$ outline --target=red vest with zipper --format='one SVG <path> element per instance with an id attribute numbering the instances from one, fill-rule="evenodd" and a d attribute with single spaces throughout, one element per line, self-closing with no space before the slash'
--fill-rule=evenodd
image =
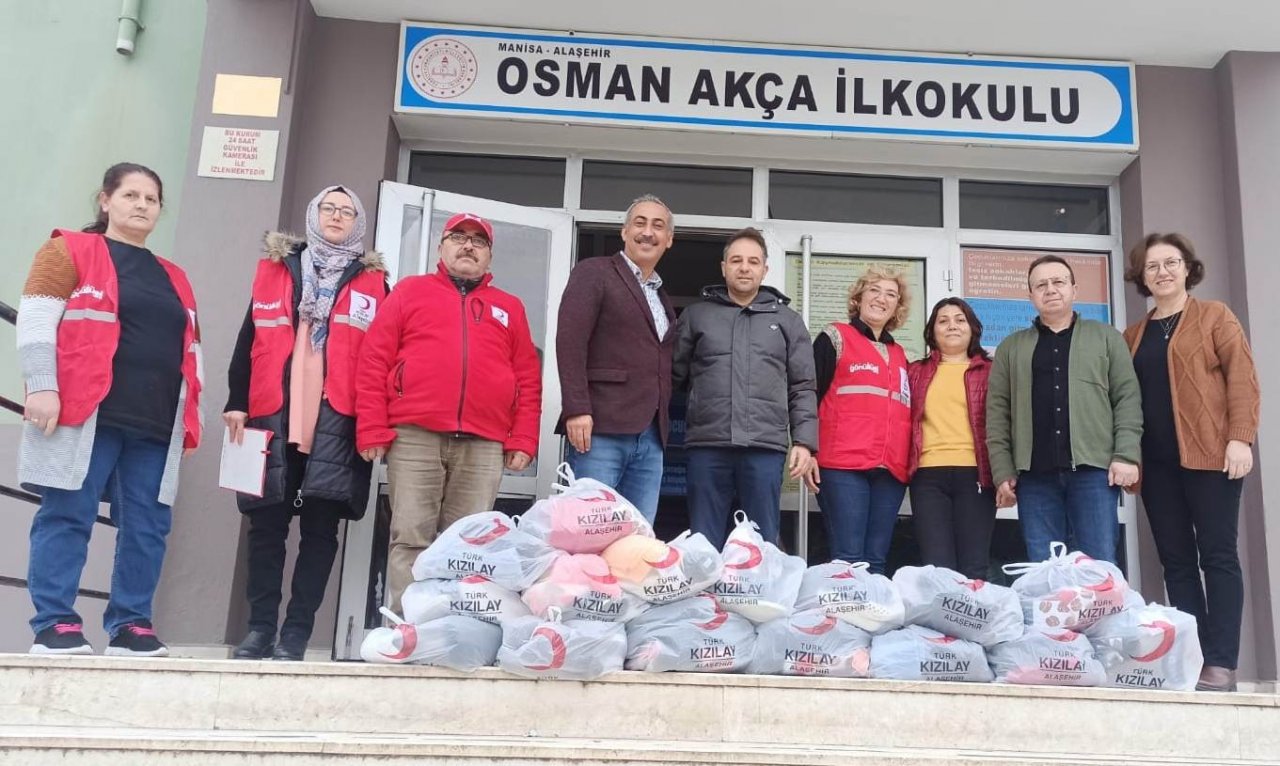
<path id="1" fill-rule="evenodd" d="M 819 407 L 819 466 L 825 468 L 852 470 L 869 470 L 881 467 L 887 468 L 898 481 L 906 482 L 911 434 L 911 401 L 907 359 L 901 345 L 888 343 L 888 362 L 877 350 L 871 341 L 847 323 L 834 324 L 841 336 L 841 351 L 830 386 Z"/>
<path id="2" fill-rule="evenodd" d="M 112 361 L 118 346 L 120 334 L 118 279 L 105 239 L 102 235 L 58 229 L 50 236 L 63 238 L 76 269 L 77 283 L 67 303 L 57 334 L 57 373 L 61 406 L 58 423 L 69 426 L 82 426 L 106 396 L 112 385 Z M 184 271 L 173 263 L 157 256 L 189 318 L 184 333 L 184 352 L 180 370 L 187 388 L 183 415 L 184 448 L 194 448 L 200 443 L 202 422 L 199 406 L 202 384 L 202 368 L 194 294 Z"/>
<path id="3" fill-rule="evenodd" d="M 248 415 L 252 418 L 270 415 L 281 410 L 284 404 L 284 383 L 285 369 L 293 353 L 295 338 L 293 311 L 294 284 L 292 274 L 285 263 L 267 258 L 259 261 L 252 289 L 252 317 L 255 327 L 252 349 Z M 354 383 L 360 343 L 385 293 L 384 273 L 380 271 L 365 269 L 358 273 L 339 290 L 330 314 L 329 329 L 324 348 L 325 359 L 324 396 L 335 411 L 350 417 L 354 417 Z"/>

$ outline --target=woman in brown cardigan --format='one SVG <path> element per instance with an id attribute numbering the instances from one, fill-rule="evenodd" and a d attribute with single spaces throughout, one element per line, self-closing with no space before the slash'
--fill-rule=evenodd
<path id="1" fill-rule="evenodd" d="M 1196 617 L 1205 663 L 1196 689 L 1234 692 L 1244 590 L 1237 546 L 1239 506 L 1243 479 L 1253 467 L 1252 445 L 1259 425 L 1260 391 L 1252 354 L 1241 323 L 1224 303 L 1192 299 L 1187 292 L 1203 280 L 1205 269 L 1185 235 L 1150 234 L 1130 252 L 1126 277 L 1143 296 L 1154 297 L 1155 307 L 1145 318 L 1125 331 L 1141 386 L 1144 419 L 1142 497 L 1162 563 L 1170 604 Z"/>

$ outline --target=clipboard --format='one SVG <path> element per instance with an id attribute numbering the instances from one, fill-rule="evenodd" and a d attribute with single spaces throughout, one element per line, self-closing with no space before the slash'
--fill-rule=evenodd
<path id="1" fill-rule="evenodd" d="M 245 428 L 242 444 L 235 444 L 230 439 L 230 429 L 224 429 L 219 474 L 219 487 L 256 497 L 262 497 L 265 483 L 266 462 L 273 432 L 265 429 Z"/>

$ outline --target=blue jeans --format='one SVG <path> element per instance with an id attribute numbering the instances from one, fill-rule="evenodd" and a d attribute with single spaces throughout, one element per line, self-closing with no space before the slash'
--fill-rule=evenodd
<path id="1" fill-rule="evenodd" d="M 652 525 L 656 516 L 663 472 L 663 450 L 656 422 L 642 433 L 630 435 L 592 433 L 590 448 L 587 453 L 580 453 L 570 444 L 566 443 L 566 458 L 576 477 L 595 479 L 615 489 L 635 506 Z"/>
<path id="2" fill-rule="evenodd" d="M 97 430 L 86 477 L 80 490 L 43 489 L 41 504 L 31 525 L 28 582 L 35 613 L 29 624 L 36 633 L 61 622 L 83 624 L 74 606 L 100 501 L 105 498 L 110 501 L 112 518 L 118 527 L 109 601 L 104 616 L 104 629 L 113 638 L 124 625 L 140 620 L 150 620 L 154 593 L 158 584 L 171 522 L 171 507 L 157 501 L 169 446 L 159 440 L 132 437 L 119 429 L 103 427 Z"/>
<path id="3" fill-rule="evenodd" d="M 897 519 L 906 489 L 887 469 L 880 468 L 864 471 L 823 468 L 820 473 L 821 483 L 817 497 L 826 525 L 829 550 L 832 558 L 851 562 L 867 562 L 870 572 L 883 574 Z"/>
<path id="4" fill-rule="evenodd" d="M 1082 466 L 1073 471 L 1024 472 L 1019 475 L 1016 488 L 1019 519 L 1030 561 L 1041 561 L 1049 558 L 1051 542 L 1063 542 L 1072 550 L 1078 550 L 1097 560 L 1115 563 L 1119 528 L 1117 510 L 1120 488 L 1108 485 L 1108 470 Z"/>
<path id="5" fill-rule="evenodd" d="M 718 550 L 724 546 L 731 513 L 736 508 L 741 508 L 758 526 L 761 535 L 766 542 L 778 543 L 780 523 L 780 497 L 786 453 L 760 448 L 687 448 L 687 496 L 691 531 L 703 534 Z"/>

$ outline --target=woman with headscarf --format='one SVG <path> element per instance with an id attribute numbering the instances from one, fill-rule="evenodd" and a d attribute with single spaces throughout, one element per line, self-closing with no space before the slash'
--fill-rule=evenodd
<path id="1" fill-rule="evenodd" d="M 249 631 L 232 655 L 240 659 L 302 660 L 338 549 L 339 521 L 359 519 L 364 513 L 369 493 L 371 464 L 360 458 L 355 448 L 354 392 L 355 362 L 366 331 L 389 287 L 379 254 L 363 250 L 366 216 L 359 198 L 347 187 L 329 186 L 308 204 L 305 240 L 276 232 L 265 236 L 265 255 L 258 263 L 250 304 L 229 368 L 229 397 L 223 416 L 233 442 L 242 443 L 245 427 L 270 431 L 262 496 L 238 493 L 239 509 L 249 515 L 249 567 L 246 594 L 250 606 Z M 293 515 L 300 516 L 300 542 L 285 619 L 276 641 L 287 539 Z"/>

